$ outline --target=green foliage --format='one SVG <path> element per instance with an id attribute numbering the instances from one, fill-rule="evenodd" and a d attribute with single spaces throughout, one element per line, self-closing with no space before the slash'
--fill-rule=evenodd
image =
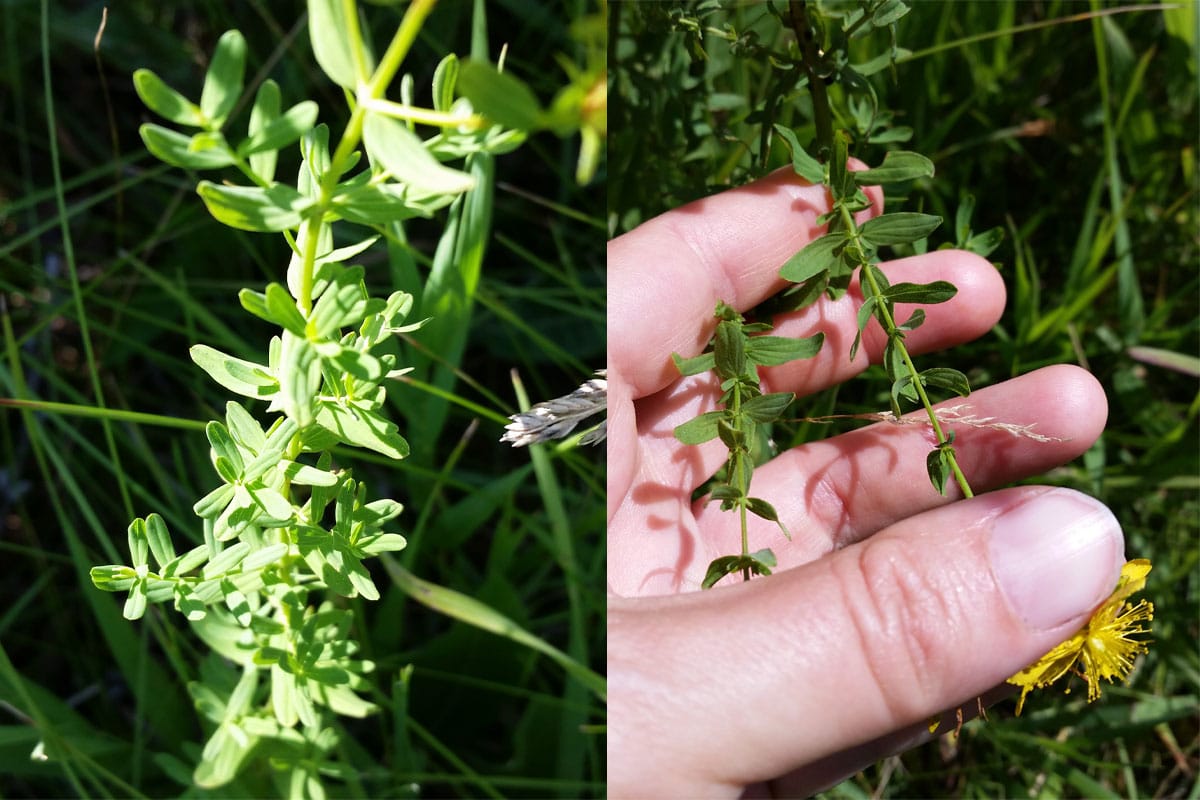
<path id="1" fill-rule="evenodd" d="M 602 793 L 604 747 L 596 729 L 605 685 L 594 669 L 603 648 L 596 536 L 578 535 L 603 519 L 596 459 L 563 446 L 547 456 L 535 484 L 528 456 L 491 443 L 511 410 L 509 370 L 516 366 L 538 394 L 559 391 L 598 360 L 603 292 L 595 252 L 582 234 L 600 215 L 560 166 L 575 163 L 580 123 L 560 116 L 555 139 L 513 152 L 535 132 L 507 129 L 473 111 L 448 66 L 439 67 L 435 109 L 422 108 L 434 65 L 458 63 L 442 49 L 474 41 L 472 62 L 489 59 L 484 10 L 446 4 L 422 21 L 430 3 L 354 11 L 355 25 L 322 28 L 323 47 L 340 39 L 356 80 L 351 98 L 323 77 L 282 31 L 300 22 L 243 14 L 241 6 L 171 9 L 173 24 L 152 4 L 129 4 L 109 27 L 102 51 L 114 96 L 92 91 L 94 21 L 56 16 L 55 33 L 89 29 L 82 55 L 73 44 L 7 50 L 9 66 L 44 53 L 56 81 L 4 73 L 5 96 L 47 86 L 33 108 L 55 109 L 83 151 L 70 151 L 68 180 L 50 176 L 42 148 L 54 120 L 17 136 L 16 152 L 39 154 L 27 176 L 0 167 L 2 193 L 21 187 L 0 280 L 7 351 L 0 390 L 50 414 L 2 414 L 6 463 L 35 480 L 2 495 L 7 518 L 18 520 L 21 557 L 52 564 L 44 579 L 14 587 L 0 647 L 0 694 L 11 711 L 0 761 L 9 794 L 154 797 L 208 790 L 233 796 L 356 796 Z M 566 79 L 552 59 L 580 60 L 563 21 L 542 17 L 514 44 L 507 75 L 532 75 L 534 96 L 556 98 Z M 199 182 L 138 153 L 114 157 L 102 123 L 108 102 L 130 148 L 147 113 L 138 100 L 167 122 L 142 126 L 143 144 L 170 164 L 211 173 Z M 60 208 L 63 245 L 37 239 L 44 198 L 74 193 L 85 205 Z M 376 62 L 367 41 L 398 24 L 393 46 Z M 76 275 L 71 235 L 87 242 L 89 271 Z M 25 7 L 4 10 L 6 34 L 30 23 Z M 65 415 L 89 415 L 118 433 L 109 438 Z M 347 10 L 348 3 L 313 3 L 307 18 Z M 66 339 L 50 343 L 49 320 L 65 321 Z M 207 75 L 193 76 L 181 51 L 208 65 Z M 85 356 L 70 367 L 58 356 L 82 344 Z M 77 367 L 97 379 L 89 390 L 71 374 Z M 77 710 L 55 699 L 84 691 Z M 497 178 L 520 188 L 497 199 Z M 483 267 L 489 243 L 505 256 Z M 514 167 L 489 163 L 510 152 Z M 223 409 L 207 426 L 195 417 Z M 172 417 L 126 411 L 129 404 Z"/>
<path id="2" fill-rule="evenodd" d="M 830 798 L 955 796 L 1076 795 L 1189 794 L 1195 758 L 1188 755 L 1200 693 L 1196 609 L 1200 594 L 1196 421 L 1200 409 L 1190 365 L 1197 351 L 1196 275 L 1196 217 L 1197 44 L 1194 6 L 1062 8 L 1015 2 L 915 4 L 896 24 L 895 71 L 888 69 L 894 43 L 888 30 L 851 38 L 849 60 L 874 88 L 879 110 L 835 80 L 829 87 L 840 125 L 855 133 L 858 158 L 880 169 L 898 141 L 936 164 L 937 181 L 918 176 L 884 181 L 889 210 L 920 211 L 945 218 L 926 246 L 963 248 L 995 260 L 1008 292 L 1008 309 L 992 334 L 937 356 L 979 386 L 1058 362 L 1084 365 L 1102 383 L 1110 402 L 1108 428 L 1083 458 L 1030 480 L 1084 490 L 1107 502 L 1122 523 L 1129 552 L 1155 561 L 1147 591 L 1155 597 L 1154 643 L 1127 690 L 1106 693 L 1103 703 L 1086 705 L 1079 692 L 1041 697 L 1040 708 L 1015 720 L 1001 713 L 863 771 L 821 794 Z M 610 226 L 620 232 L 681 203 L 795 162 L 780 133 L 764 156 L 762 126 L 768 112 L 806 146 L 817 134 L 806 91 L 777 94 L 774 56 L 790 54 L 795 32 L 761 4 L 626 4 L 612 74 L 614 115 Z M 882 363 L 855 381 L 804 399 L 805 416 L 872 414 L 889 404 L 894 380 Z M 781 449 L 834 435 L 843 425 L 803 421 L 775 423 L 771 436 Z M 789 262 L 804 264 L 804 272 L 784 277 L 801 282 L 835 265 L 829 240 L 825 254 L 808 247 Z M 894 247 L 898 256 L 924 252 L 924 242 Z M 792 304 L 806 300 L 795 289 L 782 299 Z M 824 10 L 859 6 L 821 2 Z"/>

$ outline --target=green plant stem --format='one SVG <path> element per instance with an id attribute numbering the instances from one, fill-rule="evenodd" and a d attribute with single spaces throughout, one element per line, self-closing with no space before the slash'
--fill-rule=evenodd
<path id="1" fill-rule="evenodd" d="M 946 453 L 947 461 L 956 480 L 965 497 L 969 498 L 975 496 L 957 461 L 956 454 L 937 417 L 930 399 L 920 379 L 920 375 L 898 332 L 898 328 L 893 317 L 885 304 L 879 302 L 875 307 L 890 339 L 894 344 L 912 379 L 912 384 L 926 412 L 937 441 L 938 447 Z M 840 206 L 841 218 L 849 235 L 853 240 L 856 248 L 862 251 L 862 245 L 853 217 L 845 206 Z M 865 263 L 860 268 L 861 279 L 868 283 L 873 294 L 878 297 L 883 297 L 883 290 Z"/>
<path id="2" fill-rule="evenodd" d="M 739 517 L 742 555 L 746 557 L 749 553 L 748 524 L 747 510 L 744 499 L 749 490 L 745 477 L 745 471 L 742 459 L 747 458 L 749 454 L 740 449 L 730 451 L 729 465 L 731 474 L 731 480 L 736 481 L 739 497 L 743 499 L 739 504 Z M 740 427 L 741 413 L 741 394 L 738 387 L 734 387 L 731 400 L 731 408 L 738 433 L 744 433 Z M 744 581 L 748 581 L 752 578 L 750 568 L 746 566 L 742 571 Z"/>
<path id="3" fill-rule="evenodd" d="M 328 171 L 321 178 L 317 201 L 305 221 L 305 244 L 302 261 L 299 306 L 306 315 L 311 312 L 317 245 L 325 211 L 345 167 L 362 138 L 362 131 L 368 101 L 382 98 L 417 36 L 423 23 L 437 0 L 414 0 L 407 10 L 387 50 L 369 81 L 359 88 L 354 108 L 332 157 Z M 365 63 L 361 63 L 361 34 L 357 26 L 357 13 L 351 0 L 346 0 L 347 16 L 359 47 L 355 48 L 356 70 L 365 72 Z"/>
<path id="4" fill-rule="evenodd" d="M 814 38 L 812 25 L 808 18 L 805 0 L 789 0 L 789 8 L 791 23 L 797 39 L 803 59 L 803 66 L 808 78 L 813 107 L 816 132 L 818 158 L 824 159 L 831 150 L 833 138 L 833 129 L 831 107 L 824 81 L 818 74 L 818 66 L 821 60 L 820 53 Z"/>

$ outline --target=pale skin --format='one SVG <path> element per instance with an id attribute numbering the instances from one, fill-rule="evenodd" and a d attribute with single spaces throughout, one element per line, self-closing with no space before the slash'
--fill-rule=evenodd
<path id="1" fill-rule="evenodd" d="M 927 425 L 876 424 L 786 452 L 755 471 L 751 493 L 772 502 L 794 538 L 788 542 L 772 523 L 752 517 L 750 548 L 772 547 L 780 563 L 775 575 L 745 583 L 733 576 L 709 592 L 697 590 L 710 560 L 741 551 L 738 515 L 690 499 L 693 491 L 720 467 L 727 453 L 719 442 L 689 448 L 673 440 L 673 427 L 716 405 L 719 392 L 709 374 L 680 380 L 669 356 L 701 353 L 716 324 L 711 315 L 718 299 L 745 311 L 783 286 L 777 269 L 790 255 L 821 232 L 814 220 L 827 209 L 827 194 L 784 170 L 755 183 L 675 210 L 608 244 L 608 547 L 609 793 L 613 797 L 805 796 L 927 737 L 928 718 L 974 701 L 1067 637 L 1107 595 L 1123 560 L 1119 529 L 1105 543 L 1080 607 L 1046 630 L 1027 624 L 998 586 L 987 544 L 997 521 L 1063 491 L 1031 486 L 986 492 L 1069 461 L 1085 451 L 1103 431 L 1107 410 L 1103 389 L 1085 370 L 1061 364 L 973 391 L 969 413 L 1034 427 L 1051 442 L 1018 437 L 1004 431 L 957 426 L 959 460 L 978 497 L 938 496 L 924 470 L 933 437 Z M 925 308 L 929 320 L 906 339 L 913 355 L 943 350 L 986 334 L 999 319 L 1005 304 L 1004 282 L 991 263 L 969 253 L 946 250 L 880 265 L 892 282 L 949 280 L 960 290 L 950 302 Z M 879 358 L 885 337 L 873 322 L 854 363 L 848 357 L 860 297 L 856 285 L 848 295 L 775 320 L 779 336 L 827 336 L 819 356 L 765 371 L 763 390 L 806 395 L 848 380 Z M 875 206 L 867 215 L 881 212 L 881 193 L 869 190 Z M 937 366 L 937 356 L 925 356 L 917 366 Z"/>

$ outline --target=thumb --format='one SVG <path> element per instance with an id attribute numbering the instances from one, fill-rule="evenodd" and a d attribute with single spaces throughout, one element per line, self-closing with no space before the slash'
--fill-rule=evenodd
<path id="1" fill-rule="evenodd" d="M 743 788 L 812 763 L 843 755 L 847 773 L 883 755 L 861 747 L 851 754 L 842 753 L 973 699 L 1028 665 L 1074 632 L 1114 588 L 1123 560 L 1123 541 L 1117 521 L 1103 504 L 1071 490 L 1021 487 L 961 501 L 896 523 L 865 541 L 798 568 L 740 585 L 673 597 L 610 602 L 608 640 L 609 715 L 609 783 L 612 796 L 737 796 Z"/>

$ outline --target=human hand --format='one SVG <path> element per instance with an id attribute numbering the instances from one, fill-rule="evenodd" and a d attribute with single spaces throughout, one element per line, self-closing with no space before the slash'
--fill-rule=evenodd
<path id="1" fill-rule="evenodd" d="M 609 243 L 608 257 L 608 570 L 609 790 L 612 797 L 731 797 L 769 780 L 777 793 L 805 795 L 926 738 L 928 718 L 985 694 L 1070 635 L 1111 592 L 1124 559 L 1119 524 L 1099 502 L 1073 491 L 1027 486 L 961 500 L 936 494 L 925 473 L 925 456 L 934 444 L 927 426 L 881 423 L 790 450 L 755 470 L 752 494 L 770 501 L 794 537 L 788 542 L 773 523 L 751 518 L 751 550 L 772 547 L 780 564 L 774 576 L 697 591 L 709 561 L 741 550 L 737 516 L 691 500 L 691 493 L 720 467 L 728 453 L 720 442 L 685 447 L 673 438 L 673 427 L 716 406 L 720 393 L 711 373 L 680 380 L 669 354 L 697 355 L 711 336 L 718 299 L 745 311 L 783 286 L 777 270 L 791 254 L 820 233 L 814 220 L 828 208 L 826 193 L 783 170 L 763 180 L 672 211 Z M 1049 441 L 1016 436 L 998 428 L 954 425 L 959 462 L 972 486 L 981 491 L 1041 472 L 1082 454 L 1103 430 L 1107 411 L 1103 390 L 1087 372 L 1056 365 L 974 392 L 969 399 L 971 414 L 1034 429 Z M 1005 286 L 984 259 L 961 251 L 937 251 L 880 265 L 892 282 L 947 280 L 959 287 L 955 298 L 930 310 L 927 322 L 905 340 L 914 355 L 966 342 L 988 331 L 1003 312 Z M 778 318 L 774 334 L 796 337 L 825 332 L 825 345 L 816 357 L 763 371 L 763 392 L 792 391 L 802 396 L 846 380 L 879 358 L 885 339 L 873 320 L 855 362 L 848 359 L 860 297 L 855 285 L 846 297 Z"/>

